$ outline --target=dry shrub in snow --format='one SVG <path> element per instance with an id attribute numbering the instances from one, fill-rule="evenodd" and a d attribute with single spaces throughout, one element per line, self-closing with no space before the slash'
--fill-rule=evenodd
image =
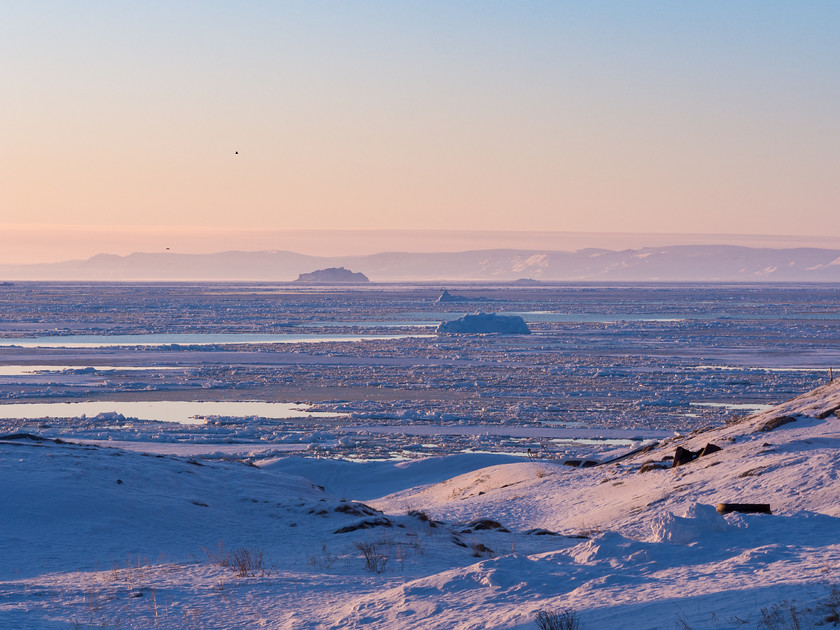
<path id="1" fill-rule="evenodd" d="M 383 552 L 380 546 L 374 542 L 355 542 L 354 545 L 362 554 L 365 564 L 365 570 L 375 573 L 382 573 L 385 569 L 389 556 Z"/>
<path id="2" fill-rule="evenodd" d="M 210 561 L 220 566 L 229 567 L 234 570 L 239 577 L 244 577 L 258 575 L 265 576 L 268 571 L 265 562 L 265 557 L 264 550 L 260 548 L 253 548 L 241 547 L 231 551 L 227 551 L 222 543 L 219 543 L 217 551 L 213 552 L 205 550 Z"/>
<path id="3" fill-rule="evenodd" d="M 256 574 L 265 575 L 266 569 L 264 559 L 264 550 L 256 548 L 243 548 L 235 549 L 231 554 L 231 565 L 236 572 L 238 576 L 243 577 Z"/>
<path id="4" fill-rule="evenodd" d="M 834 623 L 835 626 L 840 624 L 840 586 L 836 585 L 829 585 L 827 597 L 822 603 L 823 606 L 827 614 L 825 621 L 829 623 Z"/>
<path id="5" fill-rule="evenodd" d="M 803 627 L 802 624 L 801 611 L 797 610 L 793 602 L 783 601 L 769 607 L 761 609 L 761 617 L 756 628 L 771 630 L 799 630 Z"/>
<path id="6" fill-rule="evenodd" d="M 406 534 L 406 540 L 409 547 L 414 550 L 416 555 L 425 555 L 426 551 L 426 548 L 423 542 L 417 532 L 409 531 Z"/>
<path id="7" fill-rule="evenodd" d="M 419 510 L 410 509 L 407 512 L 408 515 L 416 518 L 422 522 L 430 522 L 430 518 L 426 512 Z"/>
<path id="8" fill-rule="evenodd" d="M 310 556 L 309 562 L 311 565 L 321 569 L 330 569 L 337 560 L 336 556 L 329 551 L 326 544 L 322 543 L 321 550 L 321 554 L 318 556 Z"/>
<path id="9" fill-rule="evenodd" d="M 560 611 L 541 610 L 536 613 L 535 623 L 540 630 L 581 630 L 582 626 L 579 618 L 576 612 L 571 609 L 567 609 Z"/>

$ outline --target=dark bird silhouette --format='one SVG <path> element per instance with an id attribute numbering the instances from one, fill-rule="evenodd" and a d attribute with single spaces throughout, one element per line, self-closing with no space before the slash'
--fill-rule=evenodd
<path id="1" fill-rule="evenodd" d="M 235 151 L 235 155 L 238 155 L 240 153 L 237 151 Z"/>

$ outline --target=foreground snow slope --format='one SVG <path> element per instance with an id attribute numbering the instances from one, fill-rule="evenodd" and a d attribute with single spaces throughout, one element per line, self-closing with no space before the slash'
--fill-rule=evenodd
<path id="1" fill-rule="evenodd" d="M 548 460 L 536 464 L 525 463 L 496 466 L 461 475 L 427 488 L 404 490 L 390 495 L 372 503 L 383 509 L 398 509 L 406 505 L 421 506 L 437 517 L 451 520 L 468 519 L 486 511 L 516 528 L 543 527 L 569 533 L 592 528 L 616 530 L 628 535 L 644 536 L 652 515 L 665 511 L 680 512 L 695 503 L 715 504 L 724 502 L 769 503 L 775 515 L 809 511 L 840 517 L 837 453 L 840 446 L 840 420 L 832 413 L 840 407 L 840 381 L 820 388 L 774 408 L 719 429 L 703 430 L 665 440 L 657 447 L 615 464 L 581 469 Z M 637 474 L 644 461 L 661 461 L 673 455 L 677 445 L 696 452 L 711 442 L 723 449 L 683 466 Z M 760 430 L 770 421 L 783 416 L 797 419 L 769 431 Z"/>
<path id="2" fill-rule="evenodd" d="M 233 461 L 194 461 L 78 445 L 21 439 L 0 441 L 0 493 L 4 509 L 0 527 L 0 628 L 130 627 L 143 628 L 532 628 L 535 611 L 574 608 L 586 628 L 759 627 L 763 610 L 798 617 L 803 627 L 832 617 L 830 586 L 840 584 L 840 519 L 837 450 L 840 445 L 840 384 L 835 383 L 723 428 L 672 438 L 651 450 L 613 464 L 578 470 L 554 461 L 496 463 L 475 469 L 461 455 L 432 462 L 356 465 L 309 459 L 295 472 L 292 460 L 266 463 L 260 468 Z M 722 448 L 681 466 L 638 472 L 645 461 L 666 463 L 678 445 L 696 452 L 709 442 Z M 722 502 L 769 503 L 774 514 L 717 514 L 713 506 Z M 263 558 L 241 576 L 218 560 L 243 549 Z M 366 503 L 384 513 L 341 498 L 376 497 Z M 292 471 L 326 483 L 326 492 Z M 778 604 L 795 599 L 795 609 Z"/>

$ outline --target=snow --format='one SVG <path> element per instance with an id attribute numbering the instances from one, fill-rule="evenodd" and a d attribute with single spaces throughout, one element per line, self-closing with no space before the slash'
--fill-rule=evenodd
<path id="1" fill-rule="evenodd" d="M 575 609 L 585 628 L 672 628 L 679 618 L 694 627 L 758 627 L 762 610 L 793 599 L 807 624 L 825 620 L 830 586 L 840 579 L 840 513 L 836 451 L 840 445 L 840 383 L 832 383 L 771 409 L 720 428 L 669 438 L 653 449 L 621 461 L 588 469 L 570 468 L 557 461 L 524 461 L 508 456 L 462 455 L 405 462 L 356 463 L 314 459 L 273 458 L 252 466 L 233 459 L 199 460 L 48 440 L 0 439 L 0 473 L 4 514 L 0 551 L 0 626 L 33 628 L 82 627 L 357 628 L 530 628 L 537 610 Z M 643 461 L 664 459 L 679 445 L 694 451 L 709 442 L 723 448 L 677 468 L 638 472 Z M 261 552 L 266 566 L 241 576 L 217 560 L 240 548 Z M 718 502 L 769 502 L 774 514 L 717 514 Z M 366 544 L 381 556 L 381 573 L 366 571 L 361 549 Z M 783 415 L 797 418 L 766 432 L 768 421 Z M 486 528 L 468 523 L 483 518 L 499 522 L 505 529 Z M 336 534 L 365 521 L 381 525 Z M 535 529 L 550 530 L 544 536 L 525 533 Z"/>

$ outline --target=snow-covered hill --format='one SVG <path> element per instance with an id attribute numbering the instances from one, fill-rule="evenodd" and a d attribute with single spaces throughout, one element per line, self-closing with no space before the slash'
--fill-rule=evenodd
<path id="1" fill-rule="evenodd" d="M 840 605 L 840 467 L 840 383 L 834 382 L 770 410 L 717 429 L 675 436 L 638 455 L 593 467 L 573 467 L 554 460 L 519 461 L 460 455 L 433 461 L 351 463 L 287 459 L 262 461 L 261 465 L 157 456 L 18 436 L 0 441 L 3 516 L 0 523 L 0 628 L 132 628 L 535 628 L 536 612 L 572 609 L 584 628 L 786 628 L 828 623 Z M 772 514 L 717 514 L 717 503 L 769 503 Z M 709 443 L 721 448 L 674 468 L 670 460 L 679 446 L 696 454 Z"/>

